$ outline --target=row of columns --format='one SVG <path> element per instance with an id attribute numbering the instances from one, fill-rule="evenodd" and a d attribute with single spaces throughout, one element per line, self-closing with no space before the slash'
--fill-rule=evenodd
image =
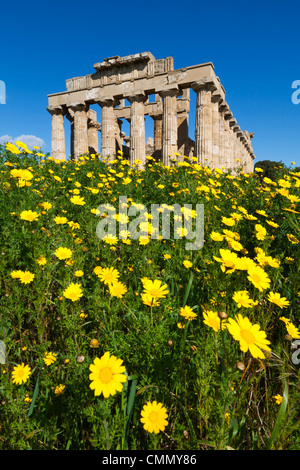
<path id="1" fill-rule="evenodd" d="M 196 94 L 195 139 L 194 155 L 199 163 L 214 168 L 224 167 L 228 169 L 238 166 L 237 159 L 243 164 L 245 171 L 253 171 L 253 161 L 254 157 L 251 145 L 252 134 L 241 131 L 221 93 L 218 81 L 213 78 L 208 80 L 203 79 L 192 84 L 192 88 Z M 92 110 L 84 103 L 76 103 L 67 108 L 60 106 L 53 108 L 47 108 L 52 116 L 52 157 L 60 159 L 65 157 L 64 113 L 71 122 L 71 153 L 75 159 L 88 152 L 93 153 L 98 153 L 98 131 L 100 126 L 96 118 L 96 112 Z M 162 99 L 162 116 L 154 116 L 154 150 L 161 150 L 161 159 L 164 165 L 170 165 L 170 157 L 178 152 L 178 131 L 177 98 L 181 93 L 177 86 L 171 89 L 163 89 L 156 91 Z M 144 165 L 145 159 L 145 129 L 144 106 L 148 98 L 146 93 L 142 91 L 125 97 L 130 103 L 130 164 L 139 159 Z M 116 137 L 118 133 L 114 108 L 119 102 L 112 97 L 98 101 L 102 109 L 101 124 L 101 155 L 105 158 L 114 158 L 116 151 Z"/>

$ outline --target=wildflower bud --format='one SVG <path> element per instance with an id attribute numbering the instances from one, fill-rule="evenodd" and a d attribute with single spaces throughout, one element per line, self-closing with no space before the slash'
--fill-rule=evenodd
<path id="1" fill-rule="evenodd" d="M 293 340 L 292 335 L 291 337 L 288 333 L 285 337 L 286 340 L 292 342 Z"/>
<path id="2" fill-rule="evenodd" d="M 243 362 L 239 361 L 240 362 L 237 362 L 236 366 L 240 371 L 244 371 L 245 369 L 245 364 Z"/>
<path id="3" fill-rule="evenodd" d="M 81 354 L 79 354 L 76 359 L 76 362 L 80 364 L 84 362 L 85 358 L 85 356 Z"/>
<path id="4" fill-rule="evenodd" d="M 223 312 L 218 312 L 218 315 L 220 319 L 225 319 L 229 316 L 226 314 L 226 312 L 221 311 Z"/>
<path id="5" fill-rule="evenodd" d="M 195 345 L 191 345 L 190 347 L 193 352 L 196 352 L 197 351 L 197 347 Z"/>
<path id="6" fill-rule="evenodd" d="M 173 340 L 169 339 L 168 341 L 168 345 L 171 347 L 173 347 L 173 344 L 174 346 Z"/>
<path id="7" fill-rule="evenodd" d="M 97 339 L 92 339 L 90 342 L 90 347 L 93 348 L 98 348 L 100 343 L 99 342 Z"/>

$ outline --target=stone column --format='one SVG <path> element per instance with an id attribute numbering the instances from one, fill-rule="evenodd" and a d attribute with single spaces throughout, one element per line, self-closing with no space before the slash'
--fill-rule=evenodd
<path id="1" fill-rule="evenodd" d="M 47 109 L 52 116 L 52 124 L 51 147 L 51 156 L 56 159 L 66 159 L 65 148 L 65 143 L 64 120 L 64 111 L 61 105 L 56 107 L 48 107 Z"/>
<path id="2" fill-rule="evenodd" d="M 69 120 L 70 124 L 70 153 L 71 159 L 74 159 L 74 114 L 73 112 L 69 107 L 68 110 L 66 114 L 66 118 Z"/>
<path id="3" fill-rule="evenodd" d="M 225 121 L 224 114 L 226 110 L 228 105 L 225 101 L 223 101 L 219 104 L 220 122 L 220 152 L 219 163 L 219 167 L 220 169 L 223 165 L 224 167 L 225 157 Z"/>
<path id="4" fill-rule="evenodd" d="M 232 113 L 229 108 L 224 112 L 224 117 L 225 137 L 225 147 L 224 158 L 225 156 L 224 162 L 224 166 L 227 171 L 230 168 L 232 155 L 232 133 L 230 127 L 229 122 L 232 117 Z"/>
<path id="5" fill-rule="evenodd" d="M 84 103 L 77 103 L 70 106 L 70 107 L 74 114 L 74 159 L 78 160 L 80 156 L 85 155 L 88 151 L 88 145 L 87 122 L 87 116 L 88 106 Z"/>
<path id="6" fill-rule="evenodd" d="M 211 100 L 213 91 L 217 89 L 216 81 L 212 78 L 208 79 L 203 79 L 196 82 L 192 83 L 192 88 L 196 93 L 196 108 L 195 131 L 195 156 L 200 164 L 210 166 L 212 161 L 212 104 Z"/>
<path id="7" fill-rule="evenodd" d="M 100 105 L 102 109 L 101 124 L 101 154 L 102 158 L 108 158 L 113 159 L 115 155 L 116 151 L 115 132 L 115 119 L 114 110 L 115 100 L 112 98 L 99 101 L 99 105 Z"/>
<path id="8" fill-rule="evenodd" d="M 154 152 L 153 157 L 157 159 L 161 159 L 162 145 L 162 116 L 152 116 L 152 117 L 154 121 Z"/>
<path id="9" fill-rule="evenodd" d="M 137 93 L 137 94 L 126 97 L 131 104 L 130 113 L 130 164 L 132 165 L 136 159 L 142 162 L 141 166 L 144 166 L 146 160 L 145 149 L 145 123 L 144 108 L 144 104 L 148 97 L 143 93 Z"/>
<path id="10" fill-rule="evenodd" d="M 217 91 L 212 94 L 212 159 L 211 168 L 220 168 L 220 144 L 221 140 L 220 133 L 220 118 L 219 105 L 223 100 L 221 94 Z"/>
<path id="11" fill-rule="evenodd" d="M 235 168 L 238 166 L 238 162 L 236 162 L 236 152 L 236 136 L 234 128 L 235 128 L 237 122 L 235 118 L 231 118 L 230 120 L 229 118 L 230 138 L 230 149 L 231 147 L 229 162 L 229 168 L 233 170 Z"/>
<path id="12" fill-rule="evenodd" d="M 168 89 L 157 91 L 163 100 L 162 128 L 162 161 L 164 165 L 169 166 L 170 164 L 170 155 L 172 158 L 177 151 L 177 97 L 179 93 L 178 88 L 174 88 L 172 89 Z"/>
<path id="13" fill-rule="evenodd" d="M 96 111 L 92 110 L 89 110 L 88 115 L 88 143 L 89 153 L 93 154 L 97 154 L 99 151 L 98 135 L 98 131 L 99 131 L 101 126 L 100 125 L 98 121 L 97 123 L 97 115 Z"/>

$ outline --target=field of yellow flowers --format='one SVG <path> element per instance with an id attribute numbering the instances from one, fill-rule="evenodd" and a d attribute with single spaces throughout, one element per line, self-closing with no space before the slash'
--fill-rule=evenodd
<path id="1" fill-rule="evenodd" d="M 0 450 L 113 450 L 300 449 L 299 422 L 299 391 L 300 333 L 298 328 L 300 300 L 299 283 L 299 230 L 300 172 L 279 166 L 274 180 L 264 176 L 260 170 L 247 174 L 240 169 L 235 175 L 222 169 L 212 170 L 186 158 L 167 167 L 149 157 L 145 169 L 138 169 L 139 161 L 131 167 L 120 152 L 108 162 L 102 162 L 98 155 L 84 155 L 77 161 L 57 161 L 37 149 L 31 151 L 20 141 L 0 148 L 0 441 Z M 116 222 L 120 222 L 119 198 L 125 196 L 128 208 L 140 209 L 158 203 L 162 214 L 176 204 L 204 205 L 204 244 L 199 250 L 187 250 L 184 229 L 177 238 L 172 231 L 175 221 L 171 220 L 171 237 L 152 236 L 150 211 L 146 220 L 146 236 L 132 238 L 126 233 L 98 237 L 96 231 L 100 218 L 97 208 L 106 204 L 108 212 L 114 207 Z M 195 224 L 195 210 L 185 214 Z"/>

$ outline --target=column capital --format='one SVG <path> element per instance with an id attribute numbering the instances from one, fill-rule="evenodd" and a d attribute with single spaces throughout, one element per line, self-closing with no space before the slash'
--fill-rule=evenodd
<path id="1" fill-rule="evenodd" d="M 131 93 L 128 95 L 124 95 L 122 96 L 130 102 L 130 103 L 135 102 L 143 102 L 147 101 L 148 97 L 144 91 L 139 91 Z"/>
<path id="2" fill-rule="evenodd" d="M 86 111 L 90 108 L 89 107 L 85 102 L 75 102 L 77 103 L 73 103 L 68 107 L 71 111 L 75 112 L 78 111 Z"/>
<path id="3" fill-rule="evenodd" d="M 65 111 L 63 106 L 58 105 L 56 106 L 51 106 L 47 107 L 47 111 L 52 115 L 57 114 L 65 114 Z"/>
<path id="4" fill-rule="evenodd" d="M 218 103 L 220 105 L 224 100 L 222 95 L 219 90 L 214 91 L 216 92 L 212 92 L 212 98 L 211 98 L 213 103 Z"/>
<path id="5" fill-rule="evenodd" d="M 107 96 L 109 97 L 105 97 L 97 99 L 97 104 L 99 104 L 102 108 L 105 107 L 113 107 L 119 103 L 119 102 L 116 98 L 112 96 Z"/>
<path id="6" fill-rule="evenodd" d="M 158 89 L 155 90 L 155 93 L 159 94 L 160 97 L 163 98 L 167 96 L 173 97 L 176 96 L 176 97 L 180 95 L 180 91 L 178 86 L 176 85 L 171 86 L 173 87 L 165 87 Z"/>
<path id="7" fill-rule="evenodd" d="M 222 101 L 219 105 L 219 111 L 222 113 L 224 113 L 229 110 L 229 106 L 227 102 L 226 101 Z"/>
<path id="8" fill-rule="evenodd" d="M 224 115 L 225 120 L 230 120 L 233 116 L 233 115 L 232 111 L 228 108 L 229 109 L 225 110 Z"/>
<path id="9" fill-rule="evenodd" d="M 100 131 L 101 127 L 101 124 L 98 122 L 94 120 L 90 119 L 88 119 L 88 127 L 90 128 L 94 127 L 92 128 L 99 129 Z"/>
<path id="10" fill-rule="evenodd" d="M 218 89 L 219 85 L 219 83 L 216 77 L 212 76 L 208 76 L 201 79 L 192 83 L 191 87 L 195 92 L 203 90 L 211 91 L 212 92 Z"/>

